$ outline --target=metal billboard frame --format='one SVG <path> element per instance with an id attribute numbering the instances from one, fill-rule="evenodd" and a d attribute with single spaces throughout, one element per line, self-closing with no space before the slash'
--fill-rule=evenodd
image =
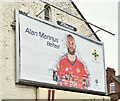
<path id="1" fill-rule="evenodd" d="M 78 33 L 68 29 L 52 23 L 47 21 L 34 16 L 32 16 L 22 11 L 15 9 L 15 20 L 16 24 L 15 31 L 15 73 L 16 71 L 15 76 L 15 83 L 18 84 L 23 84 L 30 85 L 38 87 L 44 87 L 53 89 L 57 89 L 71 91 L 80 92 L 92 94 L 102 95 L 106 95 L 107 93 L 106 79 L 105 66 L 105 62 L 104 47 L 104 43 L 102 42 L 100 42 L 89 37 L 87 37 L 84 35 L 82 35 Z M 21 49 L 20 42 L 20 23 L 19 14 L 21 14 L 30 18 L 34 20 L 36 20 L 42 23 L 44 23 L 59 29 L 66 31 L 78 36 L 79 37 L 83 38 L 83 39 L 87 40 L 96 44 L 102 45 L 103 49 L 103 55 L 104 71 L 104 75 L 105 79 L 104 77 L 105 87 L 105 92 L 101 92 L 97 91 L 89 90 L 77 88 L 64 86 L 61 86 L 53 84 L 46 83 L 33 81 L 29 80 L 25 80 L 20 78 L 21 77 L 20 75 L 21 67 L 20 60 L 21 62 L 20 58 L 21 54 L 20 53 Z"/>

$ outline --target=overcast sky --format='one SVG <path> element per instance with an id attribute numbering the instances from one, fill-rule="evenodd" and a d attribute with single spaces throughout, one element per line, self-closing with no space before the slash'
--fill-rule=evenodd
<path id="1" fill-rule="evenodd" d="M 116 71 L 117 76 L 118 74 L 118 1 L 120 0 L 73 0 L 76 5 L 79 9 L 80 11 L 86 19 L 87 21 L 92 23 L 98 26 L 115 34 L 115 36 L 110 35 L 110 34 L 103 31 L 102 30 L 97 33 L 96 33 L 101 40 L 103 43 L 104 41 L 105 55 L 105 68 L 110 67 L 115 69 Z M 100 29 L 93 27 L 92 27 L 95 32 Z"/>

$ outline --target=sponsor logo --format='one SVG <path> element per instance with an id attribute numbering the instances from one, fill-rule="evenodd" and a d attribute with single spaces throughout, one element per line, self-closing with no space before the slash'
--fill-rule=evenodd
<path id="1" fill-rule="evenodd" d="M 94 52 L 92 54 L 94 57 L 96 61 L 99 56 L 94 48 Z"/>

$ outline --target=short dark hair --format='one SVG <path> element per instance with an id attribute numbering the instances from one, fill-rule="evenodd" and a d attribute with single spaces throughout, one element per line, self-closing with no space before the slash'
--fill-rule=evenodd
<path id="1" fill-rule="evenodd" d="M 68 33 L 67 38 L 70 37 L 74 38 L 73 37 L 73 36 L 69 34 Z"/>
<path id="2" fill-rule="evenodd" d="M 74 39 L 74 37 L 72 35 L 68 34 L 67 37 L 68 39 L 68 37 L 72 37 Z M 74 40 L 74 41 L 75 41 L 76 40 Z"/>

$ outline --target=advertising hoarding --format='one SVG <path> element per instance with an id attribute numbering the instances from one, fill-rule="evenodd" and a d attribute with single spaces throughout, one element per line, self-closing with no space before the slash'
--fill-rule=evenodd
<path id="1" fill-rule="evenodd" d="M 46 85 L 46 87 L 62 88 L 73 89 L 102 92 L 105 93 L 106 91 L 105 75 L 104 60 L 104 48 L 103 43 L 84 36 L 68 29 L 62 27 L 58 25 L 53 24 L 49 22 L 27 14 L 21 11 L 17 10 L 16 11 L 16 64 L 16 83 L 26 83 L 30 85 L 35 84 L 33 85 L 39 86 Z"/>

